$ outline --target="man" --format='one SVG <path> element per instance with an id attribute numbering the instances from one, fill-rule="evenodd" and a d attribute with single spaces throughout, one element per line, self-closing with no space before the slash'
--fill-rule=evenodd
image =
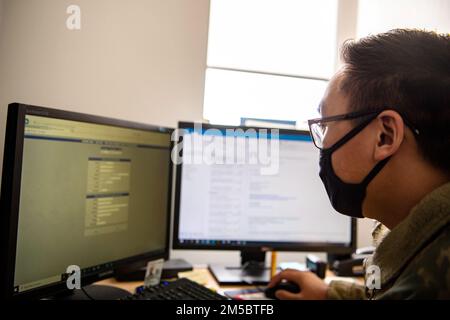
<path id="1" fill-rule="evenodd" d="M 302 291 L 296 294 L 280 290 L 275 293 L 279 299 L 450 299 L 450 36 L 416 30 L 403 30 L 399 29 L 344 44 L 342 55 L 344 65 L 331 80 L 320 106 L 321 118 L 309 121 L 311 133 L 317 147 L 321 150 L 320 175 L 333 206 L 340 213 L 360 218 L 365 217 L 377 220 L 390 231 L 382 239 L 374 254 L 366 263 L 366 269 L 380 270 L 379 285 L 365 287 L 334 280 L 328 285 L 312 273 L 287 270 L 275 276 L 269 286 L 273 286 L 284 279 L 298 284 Z"/>

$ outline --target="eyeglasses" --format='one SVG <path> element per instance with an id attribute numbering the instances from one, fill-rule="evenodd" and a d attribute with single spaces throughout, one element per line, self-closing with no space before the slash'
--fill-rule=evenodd
<path id="1" fill-rule="evenodd" d="M 316 147 L 323 150 L 323 141 L 328 129 L 328 124 L 331 122 L 356 119 L 366 116 L 369 118 L 359 126 L 366 126 L 382 112 L 386 110 L 393 110 L 399 112 L 394 109 L 386 108 L 388 109 L 384 109 L 373 111 L 359 111 L 346 114 L 308 120 L 308 123 L 312 139 Z M 419 135 L 419 130 L 409 121 L 402 115 L 403 120 L 408 127 L 412 130 L 415 135 Z"/>

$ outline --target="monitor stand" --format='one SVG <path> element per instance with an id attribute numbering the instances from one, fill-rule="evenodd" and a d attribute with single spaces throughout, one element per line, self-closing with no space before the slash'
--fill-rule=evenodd
<path id="1" fill-rule="evenodd" d="M 125 297 L 131 294 L 131 293 L 123 289 L 117 287 L 106 285 L 89 285 L 82 288 L 90 297 L 87 296 L 83 290 L 79 289 L 74 290 L 62 295 L 55 296 L 54 299 L 59 300 L 117 300 Z"/>
<path id="2" fill-rule="evenodd" d="M 265 264 L 265 252 L 257 251 L 241 251 L 241 266 L 209 265 L 209 270 L 220 285 L 237 285 L 241 284 L 256 285 L 264 285 L 268 283 L 271 277 L 270 270 Z"/>

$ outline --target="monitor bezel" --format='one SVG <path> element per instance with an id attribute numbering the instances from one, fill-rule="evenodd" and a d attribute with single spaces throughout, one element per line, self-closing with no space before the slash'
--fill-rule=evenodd
<path id="1" fill-rule="evenodd" d="M 31 115 L 106 125 L 124 128 L 166 133 L 172 135 L 174 128 L 150 125 L 146 124 L 63 110 L 18 103 L 12 103 L 8 107 L 4 152 L 1 195 L 0 194 L 1 230 L 2 235 L 1 242 L 2 251 L 0 265 L 1 289 L 1 296 L 7 299 L 11 298 L 16 299 L 36 299 L 70 292 L 63 281 L 19 293 L 14 293 L 14 279 L 17 239 L 20 195 L 24 137 L 25 115 Z M 104 263 L 102 269 L 82 276 L 81 281 L 82 286 L 87 285 L 106 278 L 113 277 L 115 269 L 127 265 L 161 258 L 167 260 L 169 256 L 170 244 L 170 224 L 172 193 L 173 163 L 169 160 L 168 189 L 165 248 L 163 250 L 151 251 L 138 255 Z M 173 142 L 171 138 L 170 147 L 170 152 L 173 147 Z"/>
<path id="2" fill-rule="evenodd" d="M 290 251 L 313 252 L 325 252 L 335 254 L 347 254 L 352 253 L 356 249 L 357 231 L 356 219 L 351 218 L 350 227 L 351 236 L 350 243 L 346 244 L 340 243 L 308 242 L 251 242 L 244 245 L 230 244 L 204 244 L 184 243 L 179 240 L 179 232 L 180 210 L 182 175 L 182 162 L 175 165 L 176 170 L 175 177 L 174 216 L 173 226 L 172 245 L 172 249 L 193 250 L 231 250 L 252 251 L 256 250 L 261 251 Z M 232 129 L 240 129 L 244 130 L 251 129 L 263 129 L 270 130 L 275 128 L 263 127 L 253 127 L 225 125 L 216 125 L 205 123 L 200 123 L 204 129 L 217 129 L 221 130 Z M 278 129 L 280 134 L 289 134 L 302 135 L 310 137 L 309 131 L 289 129 Z M 178 123 L 178 129 L 194 129 L 195 122 L 182 121 Z M 182 156 L 182 148 L 179 155 Z M 178 144 L 181 137 L 178 137 Z"/>

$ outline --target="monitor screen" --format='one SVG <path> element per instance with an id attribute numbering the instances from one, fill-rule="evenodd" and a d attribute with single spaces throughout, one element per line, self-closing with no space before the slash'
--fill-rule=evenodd
<path id="1" fill-rule="evenodd" d="M 177 197 L 175 229 L 175 248 L 242 248 L 255 246 L 291 250 L 311 250 L 329 247 L 350 247 L 352 243 L 352 219 L 334 212 L 318 174 L 319 152 L 314 146 L 308 132 L 289 130 L 279 130 L 277 136 L 269 134 L 271 129 L 266 129 L 267 135 L 260 134 L 260 129 L 205 126 L 198 130 L 191 124 L 183 123 L 181 160 L 177 168 Z M 269 155 L 264 159 L 260 156 L 265 154 Z"/>
<path id="2" fill-rule="evenodd" d="M 140 257 L 149 253 L 162 254 L 168 251 L 169 190 L 171 171 L 170 151 L 171 145 L 171 131 L 162 132 L 157 130 L 141 129 L 43 116 L 26 113 L 24 122 L 20 197 L 18 215 L 14 276 L 14 294 L 22 293 L 63 281 L 68 266 L 75 265 L 80 267 L 83 276 L 111 271 L 115 263 L 131 257 Z"/>

